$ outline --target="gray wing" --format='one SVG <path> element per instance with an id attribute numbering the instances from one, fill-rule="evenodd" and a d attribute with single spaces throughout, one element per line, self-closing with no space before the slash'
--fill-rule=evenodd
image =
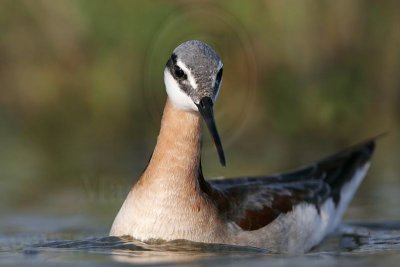
<path id="1" fill-rule="evenodd" d="M 343 186 L 353 178 L 357 170 L 362 167 L 369 161 L 374 149 L 375 138 L 367 141 L 342 151 L 308 166 L 289 172 L 277 175 L 270 176 L 248 177 L 234 178 L 222 180 L 213 180 L 209 181 L 210 185 L 222 194 L 227 201 L 224 201 L 224 209 L 227 219 L 235 222 L 244 230 L 255 230 L 263 227 L 267 225 L 277 218 L 280 214 L 289 212 L 297 205 L 304 203 L 308 203 L 314 205 L 319 210 L 320 205 L 325 202 L 328 198 L 332 198 L 333 202 L 338 205 L 340 198 L 340 193 Z"/>

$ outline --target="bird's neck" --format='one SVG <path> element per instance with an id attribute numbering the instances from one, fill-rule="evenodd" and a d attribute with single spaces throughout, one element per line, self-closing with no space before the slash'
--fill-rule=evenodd
<path id="1" fill-rule="evenodd" d="M 145 171 L 139 180 L 136 186 L 150 186 L 152 185 L 171 188 L 172 186 L 176 190 L 180 187 L 187 189 L 197 189 L 199 176 L 201 151 L 201 118 L 199 113 L 182 110 L 173 105 L 169 99 L 167 99 L 161 123 L 161 128 L 153 154 Z"/>

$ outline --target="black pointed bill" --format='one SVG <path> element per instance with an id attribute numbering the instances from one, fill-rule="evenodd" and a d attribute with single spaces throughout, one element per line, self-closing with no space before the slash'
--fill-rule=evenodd
<path id="1" fill-rule="evenodd" d="M 200 113 L 203 118 L 212 137 L 218 153 L 220 162 L 222 166 L 226 165 L 224 153 L 222 145 L 216 126 L 213 111 L 213 102 L 211 98 L 209 97 L 205 97 L 200 100 L 199 104 L 196 104 Z"/>

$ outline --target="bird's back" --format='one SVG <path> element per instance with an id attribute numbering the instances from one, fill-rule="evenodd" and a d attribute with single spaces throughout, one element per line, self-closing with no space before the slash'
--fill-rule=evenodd
<path id="1" fill-rule="evenodd" d="M 320 242 L 324 236 L 335 229 L 354 194 L 369 168 L 369 162 L 374 150 L 374 139 L 372 139 L 342 151 L 308 166 L 286 173 L 271 176 L 259 177 L 245 177 L 210 181 L 211 186 L 220 192 L 227 200 L 221 212 L 229 221 L 234 222 L 240 229 L 234 238 L 234 243 L 268 248 L 274 251 L 283 251 L 296 253 L 306 251 Z"/>

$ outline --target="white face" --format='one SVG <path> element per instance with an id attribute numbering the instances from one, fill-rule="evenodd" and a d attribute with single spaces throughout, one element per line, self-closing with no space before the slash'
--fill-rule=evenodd
<path id="1" fill-rule="evenodd" d="M 197 107 L 191 98 L 182 90 L 180 88 L 178 83 L 173 77 L 167 68 L 165 68 L 164 73 L 164 80 L 168 96 L 174 105 L 179 108 L 188 111 L 198 111 Z"/>
<path id="2" fill-rule="evenodd" d="M 171 74 L 168 68 L 165 68 L 164 73 L 164 80 L 166 87 L 166 89 L 168 96 L 174 105 L 179 108 L 188 111 L 198 111 L 197 103 L 180 88 L 179 84 Z M 192 90 L 195 90 L 199 87 L 197 83 L 189 68 L 187 68 L 185 64 L 178 59 L 177 64 L 182 70 L 186 75 L 189 83 Z M 222 78 L 219 82 L 217 90 L 215 94 L 212 98 L 212 102 L 213 100 L 214 104 L 218 96 L 220 87 L 222 83 Z M 222 69 L 223 65 L 220 60 L 218 67 L 217 74 L 221 68 Z M 217 81 L 216 75 L 213 79 L 213 89 Z"/>

